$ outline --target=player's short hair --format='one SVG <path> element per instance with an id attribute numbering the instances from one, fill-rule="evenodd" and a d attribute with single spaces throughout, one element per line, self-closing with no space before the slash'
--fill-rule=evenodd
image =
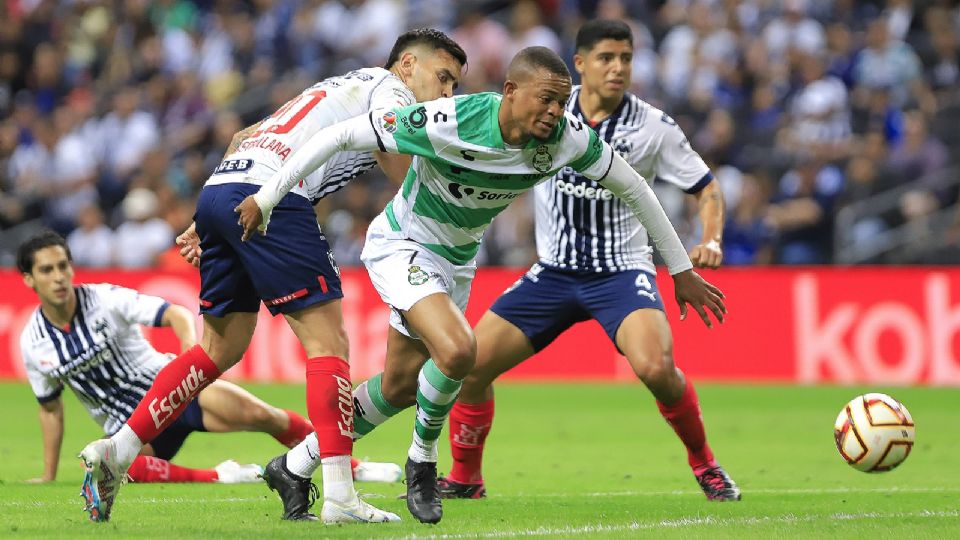
<path id="1" fill-rule="evenodd" d="M 21 273 L 28 274 L 32 272 L 35 261 L 35 253 L 40 250 L 48 247 L 59 246 L 63 248 L 66 252 L 68 260 L 72 262 L 72 254 L 64 238 L 55 232 L 48 230 L 44 230 L 25 241 L 19 247 L 17 253 L 17 268 Z"/>
<path id="2" fill-rule="evenodd" d="M 590 51 L 599 42 L 606 39 L 621 41 L 627 41 L 633 46 L 633 37 L 631 29 L 625 22 L 618 20 L 605 20 L 601 19 L 588 21 L 581 26 L 577 34 L 575 47 L 577 52 L 585 51 Z"/>
<path id="3" fill-rule="evenodd" d="M 560 77 L 570 78 L 570 73 L 566 64 L 558 54 L 549 48 L 541 46 L 531 46 L 523 49 L 514 56 L 507 70 L 507 78 L 514 80 L 526 74 L 532 74 L 539 70 L 543 70 Z"/>
<path id="4" fill-rule="evenodd" d="M 423 45 L 447 52 L 463 66 L 467 65 L 467 55 L 460 45 L 441 31 L 429 28 L 419 28 L 406 32 L 398 37 L 389 55 L 385 68 L 390 69 L 398 62 L 403 52 L 410 47 L 416 45 Z"/>

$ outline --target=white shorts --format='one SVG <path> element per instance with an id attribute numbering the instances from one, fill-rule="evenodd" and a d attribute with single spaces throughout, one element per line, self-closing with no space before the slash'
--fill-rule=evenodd
<path id="1" fill-rule="evenodd" d="M 465 311 L 476 270 L 476 265 L 458 266 L 414 241 L 403 239 L 402 234 L 391 230 L 384 214 L 380 214 L 370 225 L 361 257 L 373 284 L 384 302 L 391 307 L 390 325 L 403 334 L 414 339 L 420 338 L 406 323 L 402 315 L 420 300 L 432 294 L 443 293 L 449 296 L 461 311 Z"/>

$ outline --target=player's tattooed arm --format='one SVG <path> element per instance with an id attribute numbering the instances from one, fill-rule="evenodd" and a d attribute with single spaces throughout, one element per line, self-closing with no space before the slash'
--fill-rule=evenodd
<path id="1" fill-rule="evenodd" d="M 721 265 L 723 258 L 722 245 L 723 230 L 725 219 L 725 201 L 718 181 L 714 178 L 700 191 L 695 194 L 698 203 L 700 220 L 703 226 L 702 241 L 690 251 L 690 259 L 696 267 L 705 268 L 717 268 Z"/>
<path id="2" fill-rule="evenodd" d="M 40 404 L 39 417 L 43 440 L 43 473 L 41 477 L 28 480 L 27 483 L 42 483 L 54 481 L 56 478 L 64 431 L 64 418 L 62 397 Z"/>
<path id="3" fill-rule="evenodd" d="M 241 130 L 234 135 L 224 155 L 224 158 L 233 153 L 236 152 L 240 144 L 260 127 L 263 121 L 262 120 Z"/>

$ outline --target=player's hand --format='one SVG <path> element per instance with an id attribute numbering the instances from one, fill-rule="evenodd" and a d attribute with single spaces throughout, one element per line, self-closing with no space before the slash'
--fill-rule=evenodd
<path id="1" fill-rule="evenodd" d="M 689 254 L 690 259 L 696 268 L 705 268 L 716 269 L 721 265 L 723 258 L 723 253 L 720 243 L 715 240 L 712 240 L 699 244 L 692 249 Z"/>
<path id="2" fill-rule="evenodd" d="M 697 312 L 707 327 L 712 328 L 713 324 L 706 311 L 708 308 L 721 324 L 724 320 L 724 316 L 727 311 L 723 300 L 724 296 L 720 289 L 706 281 L 692 269 L 673 275 L 676 300 L 680 308 L 680 320 L 685 320 L 687 313 L 687 304 L 691 305 Z"/>
<path id="3" fill-rule="evenodd" d="M 242 240 L 247 241 L 260 226 L 263 221 L 262 211 L 252 195 L 245 198 L 234 210 L 239 216 L 238 224 L 243 228 Z M 265 231 L 260 231 L 261 234 L 265 234 Z"/>
<path id="4" fill-rule="evenodd" d="M 180 248 L 180 256 L 187 262 L 195 267 L 199 268 L 199 264 L 201 252 L 199 236 L 196 232 L 195 223 L 191 223 L 191 225 L 181 234 L 176 239 L 176 243 Z"/>

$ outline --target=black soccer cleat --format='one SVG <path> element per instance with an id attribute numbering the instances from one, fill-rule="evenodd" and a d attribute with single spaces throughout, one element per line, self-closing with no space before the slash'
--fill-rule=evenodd
<path id="1" fill-rule="evenodd" d="M 283 519 L 294 521 L 318 521 L 318 517 L 309 511 L 319 496 L 319 491 L 315 484 L 308 479 L 299 478 L 287 469 L 285 455 L 281 455 L 270 461 L 264 470 L 263 477 L 270 489 L 276 491 L 280 497 L 284 507 Z"/>
<path id="2" fill-rule="evenodd" d="M 456 482 L 446 477 L 439 477 L 437 483 L 440 497 L 444 499 L 477 499 L 486 497 L 486 492 L 484 484 L 468 484 Z"/>
<path id="3" fill-rule="evenodd" d="M 408 458 L 405 467 L 407 490 L 406 502 L 409 512 L 421 522 L 433 524 L 438 523 L 442 517 L 442 505 L 438 489 L 436 463 L 429 462 L 419 463 Z"/>
<path id="4" fill-rule="evenodd" d="M 716 465 L 696 475 L 696 478 L 701 488 L 708 499 L 714 501 L 737 501 L 741 500 L 741 491 L 737 485 L 720 465 Z"/>

